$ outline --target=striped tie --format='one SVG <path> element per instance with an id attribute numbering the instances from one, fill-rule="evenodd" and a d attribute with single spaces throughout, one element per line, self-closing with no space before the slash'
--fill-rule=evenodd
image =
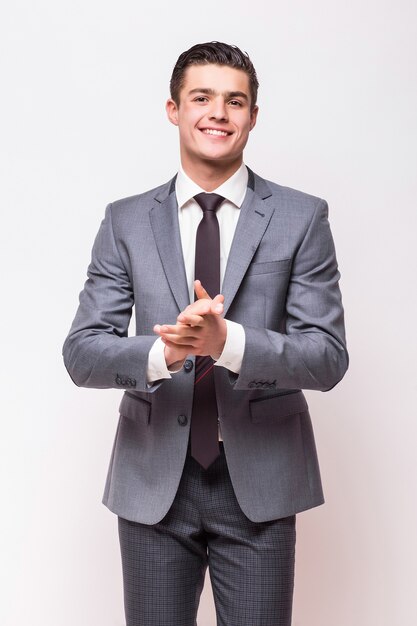
<path id="1" fill-rule="evenodd" d="M 196 356 L 195 380 L 191 425 L 191 454 L 204 469 L 208 468 L 219 455 L 218 434 L 218 415 L 213 372 L 214 362 L 210 356 Z M 195 279 L 199 280 L 210 296 L 214 298 L 220 291 L 220 240 L 219 227 L 216 212 L 224 198 L 218 194 L 210 193 L 200 193 L 194 198 L 203 210 L 203 217 L 198 227 L 196 236 Z"/>

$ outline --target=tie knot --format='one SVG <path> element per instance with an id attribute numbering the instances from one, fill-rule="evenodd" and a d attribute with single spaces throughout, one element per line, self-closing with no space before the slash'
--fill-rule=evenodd
<path id="1" fill-rule="evenodd" d="M 225 198 L 219 194 L 213 193 L 208 193 L 202 192 L 193 197 L 199 205 L 203 211 L 211 211 L 216 212 Z"/>

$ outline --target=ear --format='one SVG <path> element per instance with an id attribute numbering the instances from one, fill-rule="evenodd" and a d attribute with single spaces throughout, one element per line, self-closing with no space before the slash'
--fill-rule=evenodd
<path id="1" fill-rule="evenodd" d="M 174 100 L 170 98 L 170 99 L 167 100 L 166 105 L 166 111 L 169 121 L 173 124 L 177 126 L 178 126 L 178 108 Z"/>
<path id="2" fill-rule="evenodd" d="M 259 107 L 256 105 L 255 105 L 252 110 L 250 116 L 250 130 L 252 130 L 256 124 L 258 112 L 259 112 Z"/>

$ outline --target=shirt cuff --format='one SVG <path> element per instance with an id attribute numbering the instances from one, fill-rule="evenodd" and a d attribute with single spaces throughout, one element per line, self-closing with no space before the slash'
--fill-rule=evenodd
<path id="1" fill-rule="evenodd" d="M 242 325 L 229 320 L 225 320 L 227 328 L 227 333 L 224 348 L 218 360 L 213 364 L 217 366 L 222 366 L 237 374 L 240 373 L 245 347 L 245 332 Z"/>
<path id="2" fill-rule="evenodd" d="M 164 354 L 164 348 L 165 346 L 160 337 L 158 337 L 150 349 L 148 356 L 148 362 L 146 375 L 147 383 L 151 384 L 158 380 L 171 378 L 171 375 L 167 367 Z"/>

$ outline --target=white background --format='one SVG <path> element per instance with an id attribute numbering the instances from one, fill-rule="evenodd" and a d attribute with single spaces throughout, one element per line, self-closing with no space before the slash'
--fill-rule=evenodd
<path id="1" fill-rule="evenodd" d="M 293 626 L 414 626 L 417 622 L 415 595 L 417 552 L 415 364 L 415 269 L 417 130 L 417 12 L 414 0 L 374 0 L 256 1 L 154 4 L 137 2 L 17 0 L 0 14 L 1 110 L 1 379 L 2 383 L 1 444 L 0 622 L 5 626 L 123 626 L 124 620 L 116 518 L 100 504 L 116 422 L 120 391 L 76 389 L 61 363 L 61 347 L 75 312 L 94 237 L 108 202 L 149 189 L 171 178 L 178 164 L 177 130 L 165 119 L 164 107 L 171 70 L 179 53 L 198 42 L 216 39 L 236 44 L 249 52 L 258 72 L 260 116 L 246 151 L 246 163 L 266 178 L 327 198 L 341 270 L 351 367 L 344 380 L 330 394 L 308 393 L 322 469 L 327 504 L 298 516 L 296 583 Z M 201 601 L 199 626 L 216 624 L 208 585 Z"/>

